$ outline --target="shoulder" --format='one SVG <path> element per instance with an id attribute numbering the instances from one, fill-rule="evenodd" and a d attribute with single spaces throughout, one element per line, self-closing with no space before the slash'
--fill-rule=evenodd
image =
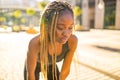
<path id="1" fill-rule="evenodd" d="M 72 34 L 68 40 L 69 49 L 70 48 L 76 48 L 76 47 L 78 43 L 78 38 L 74 35 Z"/>
<path id="2" fill-rule="evenodd" d="M 78 42 L 78 38 L 74 35 L 72 34 L 68 40 L 68 43 L 77 43 Z"/>
<path id="3" fill-rule="evenodd" d="M 33 48 L 31 49 L 37 49 L 38 48 L 40 44 L 39 43 L 39 36 L 41 35 L 38 35 L 34 37 L 30 40 L 29 45 L 29 49 Z"/>

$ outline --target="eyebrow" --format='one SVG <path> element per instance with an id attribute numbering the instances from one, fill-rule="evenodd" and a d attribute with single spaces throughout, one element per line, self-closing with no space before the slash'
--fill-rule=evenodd
<path id="1" fill-rule="evenodd" d="M 64 26 L 66 24 L 59 23 L 56 25 L 63 25 Z M 74 23 L 70 24 L 73 25 L 74 25 Z"/>
<path id="2" fill-rule="evenodd" d="M 64 26 L 66 24 L 62 24 L 60 23 L 56 25 L 63 25 Z"/>

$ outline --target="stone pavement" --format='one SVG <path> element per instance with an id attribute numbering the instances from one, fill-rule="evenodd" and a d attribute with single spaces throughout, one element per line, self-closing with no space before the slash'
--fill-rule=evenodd
<path id="1" fill-rule="evenodd" d="M 70 74 L 67 78 L 66 80 L 120 80 L 120 39 L 119 34 L 120 36 L 120 31 L 104 30 L 93 30 L 95 29 L 88 31 L 81 31 L 75 32 L 75 35 L 77 35 L 79 41 L 78 42 L 78 47 L 74 56 L 73 61 L 71 65 L 71 70 Z M 0 33 L 0 64 L 0 80 L 23 80 L 23 73 L 24 61 L 26 56 L 27 46 L 30 39 L 36 35 L 32 35 L 22 32 L 20 33 Z M 58 63 L 60 70 L 61 68 L 61 66 L 62 62 Z"/>
<path id="2" fill-rule="evenodd" d="M 73 63 L 71 69 L 71 73 L 68 78 L 67 80 L 120 80 L 120 43 L 120 39 L 119 34 L 120 36 L 120 31 L 104 30 L 92 30 L 89 32 L 75 32 L 79 39 L 79 43 L 78 48 L 76 51 L 75 58 L 74 56 Z"/>

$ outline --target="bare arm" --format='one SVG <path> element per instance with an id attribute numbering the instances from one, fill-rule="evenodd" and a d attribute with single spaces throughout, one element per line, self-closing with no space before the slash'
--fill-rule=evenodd
<path id="1" fill-rule="evenodd" d="M 36 66 L 37 58 L 39 51 L 39 43 L 38 45 L 39 41 L 37 37 L 36 37 L 32 39 L 29 44 L 27 55 L 27 75 L 28 73 L 27 77 L 28 79 L 26 80 L 35 80 L 35 76 L 34 73 Z"/>
<path id="2" fill-rule="evenodd" d="M 76 36 L 72 35 L 68 41 L 69 48 L 70 50 L 67 54 L 63 62 L 63 63 L 60 75 L 60 80 L 65 80 L 68 75 L 70 71 L 70 67 L 74 53 L 76 49 L 78 41 Z"/>

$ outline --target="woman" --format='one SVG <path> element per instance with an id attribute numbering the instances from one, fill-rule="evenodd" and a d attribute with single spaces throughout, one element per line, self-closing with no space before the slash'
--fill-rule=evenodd
<path id="1" fill-rule="evenodd" d="M 28 80 L 39 80 L 39 73 L 42 72 L 44 76 L 44 80 L 65 80 L 68 75 L 70 71 L 70 67 L 72 59 L 73 56 L 77 45 L 77 38 L 76 36 L 72 34 L 72 31 L 74 23 L 74 19 L 73 12 L 69 4 L 65 2 L 56 1 L 52 1 L 54 2 L 49 3 L 45 9 L 41 17 L 40 30 L 40 35 L 37 36 L 32 39 L 29 44 L 28 50 L 26 63 L 26 67 L 24 73 L 24 78 Z M 56 63 L 57 62 L 62 61 L 60 60 L 64 59 L 62 66 L 60 73 L 57 66 Z"/>

